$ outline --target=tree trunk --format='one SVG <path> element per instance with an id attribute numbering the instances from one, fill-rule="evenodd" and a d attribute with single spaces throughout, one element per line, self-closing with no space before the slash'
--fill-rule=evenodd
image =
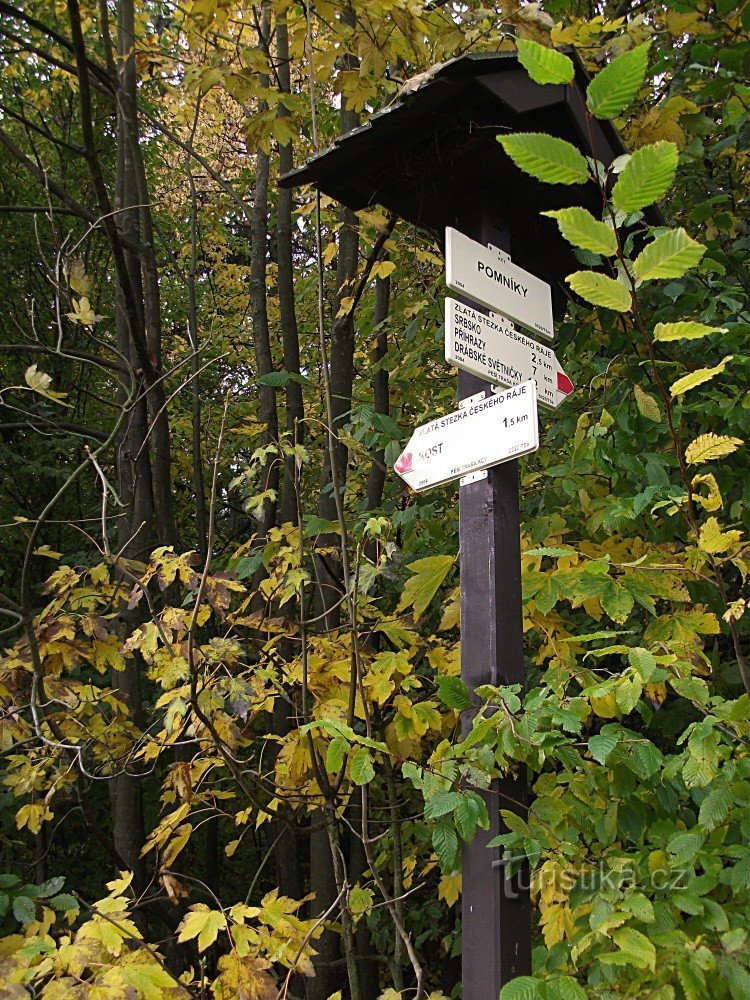
<path id="1" fill-rule="evenodd" d="M 292 230 L 292 189 L 278 189 L 276 238 L 279 304 L 284 366 L 285 370 L 297 376 L 300 372 L 300 348 L 295 306 Z M 301 444 L 304 440 L 304 406 L 301 384 L 291 380 L 285 390 L 286 418 L 286 430 L 292 444 Z M 281 498 L 280 523 L 297 523 L 296 471 L 296 458 L 288 455 L 284 461 L 284 475 Z M 277 60 L 280 89 L 285 93 L 291 93 L 288 33 L 285 13 L 280 14 L 276 24 Z M 279 146 L 279 167 L 282 174 L 289 172 L 293 167 L 293 149 L 291 143 Z M 278 111 L 280 117 L 288 117 L 289 111 L 280 103 Z"/>
<path id="2" fill-rule="evenodd" d="M 254 199 L 250 222 L 251 235 L 250 274 L 250 302 L 257 376 L 262 377 L 270 374 L 274 369 L 267 310 L 266 277 L 268 230 L 268 192 L 270 163 L 268 154 L 258 147 L 256 154 L 256 173 Z M 264 445 L 278 443 L 279 431 L 275 389 L 269 385 L 259 384 L 259 416 L 264 428 Z M 278 495 L 280 477 L 278 456 L 269 455 L 263 468 L 260 491 L 270 490 Z M 276 521 L 277 500 L 268 498 L 263 504 L 259 530 L 260 537 L 265 537 Z M 270 30 L 268 7 L 264 4 L 260 13 L 261 53 L 267 53 Z M 261 86 L 268 87 L 268 77 L 264 74 L 260 74 Z M 267 110 L 265 102 L 260 102 L 259 111 Z"/>
<path id="3" fill-rule="evenodd" d="M 389 311 L 390 289 L 390 277 L 382 278 L 378 277 L 376 281 L 375 294 L 374 324 L 376 333 L 376 340 L 372 355 L 373 374 L 372 378 L 373 406 L 375 413 L 390 416 L 389 373 L 383 362 L 387 354 L 388 346 L 387 320 Z M 381 504 L 386 476 L 385 455 L 383 448 L 374 453 L 367 486 L 367 510 L 376 510 Z"/>

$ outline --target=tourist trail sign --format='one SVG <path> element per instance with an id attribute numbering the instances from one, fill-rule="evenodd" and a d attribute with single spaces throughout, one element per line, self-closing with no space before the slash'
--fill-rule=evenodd
<path id="1" fill-rule="evenodd" d="M 540 344 L 517 330 L 504 317 L 488 317 L 467 305 L 446 297 L 445 312 L 445 353 L 446 361 L 489 382 L 504 386 L 512 386 L 531 379 L 537 380 L 537 402 L 556 409 L 574 389 L 573 384 L 563 370 L 554 352 L 549 346 Z"/>
<path id="2" fill-rule="evenodd" d="M 420 491 L 486 469 L 537 450 L 539 443 L 536 390 L 536 383 L 532 380 L 485 397 L 483 392 L 464 400 L 458 410 L 416 428 L 408 444 L 394 464 L 394 469 L 413 490 Z"/>
<path id="3" fill-rule="evenodd" d="M 446 283 L 451 290 L 471 299 L 519 324 L 526 329 L 550 340 L 554 339 L 551 286 L 536 276 L 512 263 L 509 255 L 494 247 L 487 247 L 451 227 L 446 227 Z"/>

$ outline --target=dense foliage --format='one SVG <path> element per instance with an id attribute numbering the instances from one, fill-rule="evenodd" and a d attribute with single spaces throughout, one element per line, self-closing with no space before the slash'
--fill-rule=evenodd
<path id="1" fill-rule="evenodd" d="M 0 509 L 5 535 L 0 565 L 0 796 L 0 998 L 349 997 L 460 995 L 460 850 L 500 807 L 508 872 L 529 859 L 535 926 L 534 973 L 505 987 L 502 1000 L 640 997 L 663 1000 L 750 997 L 750 684 L 747 581 L 750 283 L 747 224 L 750 8 L 731 0 L 591 5 L 563 0 L 492 7 L 416 0 L 239 4 L 226 0 L 0 3 L 3 282 L 0 286 Z M 443 262 L 436 244 L 376 208 L 355 214 L 309 192 L 279 192 L 277 177 L 419 83 L 416 75 L 467 51 L 512 50 L 542 86 L 570 81 L 574 64 L 556 47 L 573 46 L 591 74 L 586 115 L 615 123 L 632 150 L 607 167 L 555 137 L 523 133 L 498 137 L 516 167 L 546 183 L 592 186 L 602 200 L 597 216 L 578 206 L 550 213 L 579 259 L 556 348 L 577 389 L 558 412 L 541 414 L 541 449 L 522 462 L 522 561 L 528 686 L 483 687 L 471 731 L 462 737 L 459 715 L 472 704 L 460 673 L 456 484 L 412 496 L 389 470 L 415 424 L 454 408 L 455 377 L 442 361 Z M 483 795 L 497 777 L 528 774 L 529 808 Z"/>

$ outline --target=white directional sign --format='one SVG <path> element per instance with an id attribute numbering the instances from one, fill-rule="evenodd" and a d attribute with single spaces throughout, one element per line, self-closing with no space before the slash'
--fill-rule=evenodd
<path id="1" fill-rule="evenodd" d="M 417 428 L 406 447 L 394 464 L 394 469 L 413 490 L 420 491 L 535 451 L 539 446 L 538 422 L 536 400 L 536 383 L 532 380 L 484 398 L 474 397 L 464 401 L 462 408 Z"/>
<path id="2" fill-rule="evenodd" d="M 554 336 L 551 293 L 549 284 L 514 264 L 508 255 L 493 247 L 486 247 L 452 228 L 446 227 L 446 280 L 449 288 L 507 317 L 530 331 L 552 340 Z"/>
<path id="3" fill-rule="evenodd" d="M 505 386 L 512 386 L 533 378 L 537 383 L 538 402 L 556 409 L 573 390 L 573 384 L 564 372 L 554 352 L 550 347 L 540 344 L 517 330 L 504 317 L 490 317 L 450 298 L 445 299 L 445 357 L 448 362 L 487 381 Z"/>

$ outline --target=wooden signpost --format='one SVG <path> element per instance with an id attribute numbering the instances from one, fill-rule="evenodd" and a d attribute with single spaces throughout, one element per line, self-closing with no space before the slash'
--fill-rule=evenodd
<path id="1" fill-rule="evenodd" d="M 526 684 L 523 645 L 518 458 L 490 468 L 486 477 L 459 486 L 459 519 L 462 677 L 471 691 L 484 684 Z M 528 881 L 507 879 L 502 866 L 500 849 L 486 846 L 505 829 L 499 809 L 509 809 L 526 819 L 527 793 L 525 774 L 494 781 L 485 796 L 490 824 L 488 831 L 478 830 L 474 840 L 462 850 L 462 962 L 465 991 L 467 975 L 471 984 L 468 1000 L 497 1000 L 500 987 L 514 978 L 531 973 L 531 910 Z M 485 199 L 463 223 L 472 239 L 511 252 L 508 234 L 494 223 L 494 199 Z M 458 369 L 458 401 L 492 389 L 490 385 L 472 373 Z M 465 735 L 471 727 L 471 715 L 465 713 L 461 724 Z"/>
<path id="2" fill-rule="evenodd" d="M 562 279 L 579 266 L 553 220 L 540 217 L 542 211 L 580 203 L 594 212 L 601 206 L 601 194 L 592 186 L 550 187 L 521 174 L 495 139 L 499 133 L 550 129 L 606 166 L 625 150 L 611 124 L 585 118 L 586 73 L 573 53 L 577 76 L 571 84 L 545 87 L 532 81 L 514 53 L 471 53 L 437 68 L 422 85 L 406 92 L 385 110 L 279 181 L 284 186 L 310 183 L 355 211 L 377 204 L 440 240 L 445 238 L 448 284 L 458 301 L 448 305 L 453 340 L 447 345 L 447 358 L 458 367 L 458 401 L 489 398 L 493 384 L 515 386 L 535 377 L 539 402 L 555 408 L 573 388 L 551 350 L 535 343 L 537 337 L 553 340 L 553 317 L 562 318 L 567 302 Z M 525 684 L 522 620 L 518 459 L 493 444 L 496 465 L 464 476 L 460 485 L 461 673 L 470 691 L 482 684 Z M 491 825 L 463 849 L 462 914 L 462 983 L 464 1000 L 497 1000 L 502 986 L 531 971 L 531 917 L 527 874 L 509 879 L 498 849 L 486 845 L 502 831 L 500 808 L 527 815 L 526 775 L 519 774 L 494 783 L 485 795 Z M 458 317 L 476 324 L 485 349 L 469 355 L 466 342 L 455 339 Z M 417 490 L 430 486 L 429 455 L 413 460 L 411 472 L 404 454 L 398 472 L 405 477 L 426 462 L 414 483 Z M 460 458 L 447 466 L 461 476 Z M 437 432 L 427 431 L 413 439 L 426 441 Z M 463 728 L 471 726 L 471 713 L 464 713 Z M 531 336 L 516 332 L 511 324 L 523 327 Z M 506 319 L 486 316 L 489 309 Z M 444 483 L 443 469 L 434 481 Z"/>

